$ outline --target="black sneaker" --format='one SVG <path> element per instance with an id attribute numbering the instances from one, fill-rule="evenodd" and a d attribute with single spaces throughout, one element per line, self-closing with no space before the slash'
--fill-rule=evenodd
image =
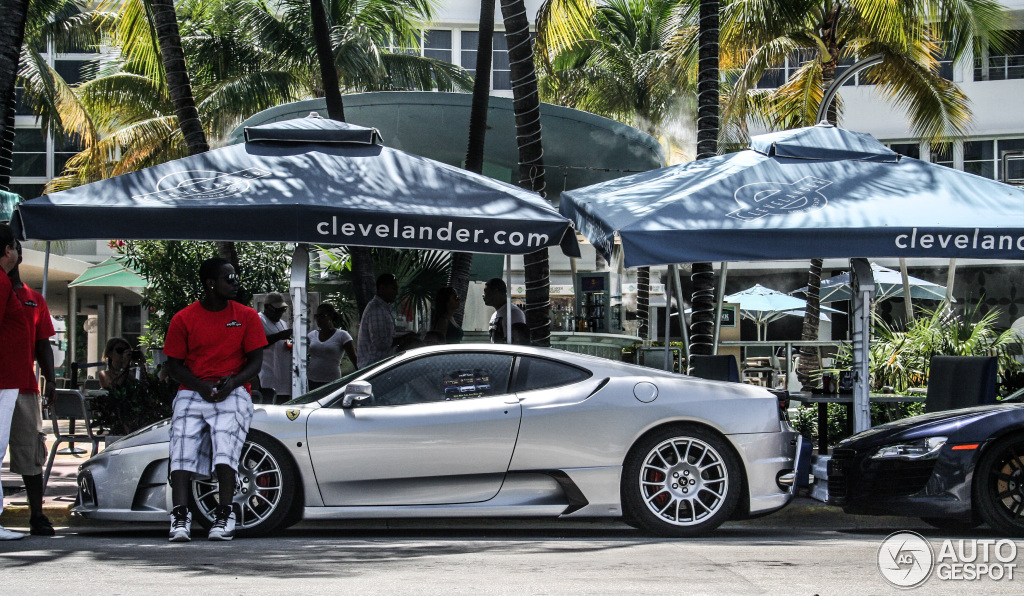
<path id="1" fill-rule="evenodd" d="M 39 515 L 30 517 L 30 534 L 36 536 L 55 536 L 55 530 L 49 520 L 43 513 Z"/>
<path id="2" fill-rule="evenodd" d="M 190 541 L 191 518 L 191 513 L 186 506 L 178 506 L 173 509 L 171 513 L 171 523 L 169 535 L 169 541 L 174 542 L 186 542 Z"/>
<path id="3" fill-rule="evenodd" d="M 236 522 L 235 514 L 233 508 L 229 505 L 226 505 L 217 507 L 215 520 L 208 534 L 208 539 L 212 541 L 228 541 L 233 539 L 235 530 Z"/>

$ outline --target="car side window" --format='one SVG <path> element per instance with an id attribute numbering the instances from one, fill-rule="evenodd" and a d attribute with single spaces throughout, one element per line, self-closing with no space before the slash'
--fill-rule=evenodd
<path id="1" fill-rule="evenodd" d="M 592 372 L 573 366 L 541 358 L 529 357 L 521 357 L 517 368 L 514 391 L 519 392 L 537 390 L 567 385 L 583 381 L 591 377 Z"/>
<path id="2" fill-rule="evenodd" d="M 379 406 L 390 406 L 467 399 L 507 393 L 513 356 L 503 354 L 483 353 L 458 353 L 454 354 L 437 354 L 398 364 L 369 379 L 373 389 L 373 395 L 370 405 Z"/>

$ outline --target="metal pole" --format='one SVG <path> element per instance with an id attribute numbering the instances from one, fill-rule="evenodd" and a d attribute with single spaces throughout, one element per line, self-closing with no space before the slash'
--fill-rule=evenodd
<path id="1" fill-rule="evenodd" d="M 881 54 L 878 54 L 868 57 L 854 64 L 840 75 L 834 79 L 824 94 L 816 116 L 816 121 L 820 123 L 825 120 L 828 108 L 841 86 L 859 72 L 865 69 L 883 62 L 885 57 Z"/>
<path id="2" fill-rule="evenodd" d="M 671 307 L 673 281 L 670 270 L 666 280 L 667 284 L 665 293 L 666 309 L 664 327 L 665 332 L 664 337 L 665 350 L 664 355 L 664 370 L 674 370 L 674 366 L 670 366 L 672 361 L 670 343 Z"/>
<path id="3" fill-rule="evenodd" d="M 307 392 L 306 364 L 308 316 L 307 312 L 308 308 L 309 252 L 307 244 L 297 244 L 293 252 L 291 268 L 290 293 L 292 305 L 292 364 L 291 369 L 292 373 L 291 394 L 293 399 Z"/>
<path id="4" fill-rule="evenodd" d="M 911 291 L 907 269 L 906 258 L 899 258 L 902 283 L 905 311 L 908 323 L 912 322 L 914 319 L 912 301 Z"/>
<path id="5" fill-rule="evenodd" d="M 950 258 L 949 263 L 947 277 L 945 298 L 947 303 L 947 308 L 951 308 L 953 301 L 953 290 L 956 267 L 956 258 Z"/>
<path id="6" fill-rule="evenodd" d="M 48 281 L 48 271 L 51 252 L 51 241 L 47 241 L 45 245 L 44 263 L 41 294 L 43 296 L 44 300 L 47 299 Z"/>
<path id="7" fill-rule="evenodd" d="M 720 281 L 717 296 L 717 303 L 715 315 L 712 354 L 717 354 L 720 335 L 720 329 L 724 298 L 724 293 L 728 271 L 728 262 L 722 262 L 720 268 Z"/>
<path id="8" fill-rule="evenodd" d="M 678 267 L 675 263 L 670 266 L 670 271 L 672 275 L 679 311 L 681 331 L 684 346 L 684 352 L 683 356 L 684 360 L 688 360 L 690 346 L 688 328 L 688 324 L 686 320 L 683 297 L 681 287 L 681 282 Z"/>
<path id="9" fill-rule="evenodd" d="M 506 314 L 505 318 L 506 334 L 506 344 L 512 344 L 512 336 L 511 331 L 512 327 L 511 316 L 512 311 L 511 292 L 511 255 L 506 255 L 505 258 L 506 282 Z"/>

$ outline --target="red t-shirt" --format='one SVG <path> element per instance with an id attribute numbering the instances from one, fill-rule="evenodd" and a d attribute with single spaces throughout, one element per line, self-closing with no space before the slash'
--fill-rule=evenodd
<path id="1" fill-rule="evenodd" d="M 24 307 L 14 291 L 9 277 L 0 270 L 0 389 L 20 389 L 35 385 L 32 356 L 33 334 Z"/>
<path id="2" fill-rule="evenodd" d="M 207 310 L 197 301 L 175 314 L 171 321 L 166 337 L 163 351 L 166 356 L 183 360 L 185 366 L 197 379 L 215 382 L 226 376 L 235 375 L 242 370 L 246 362 L 245 354 L 268 345 L 257 311 L 234 301 L 228 301 L 228 307 L 216 312 Z"/>
<path id="3" fill-rule="evenodd" d="M 30 348 L 30 362 L 35 360 L 35 343 L 40 340 L 46 340 L 55 335 L 54 329 L 47 304 L 42 295 L 27 286 L 23 285 L 19 288 L 15 288 L 14 291 L 24 308 L 29 325 L 33 332 Z M 38 393 L 39 389 L 34 374 L 29 385 L 18 388 L 23 393 Z"/>

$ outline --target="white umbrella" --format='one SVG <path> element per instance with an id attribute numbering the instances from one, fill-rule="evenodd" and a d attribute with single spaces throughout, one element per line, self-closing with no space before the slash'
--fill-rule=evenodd
<path id="1" fill-rule="evenodd" d="M 891 298 L 902 298 L 904 294 L 903 278 L 901 272 L 871 263 L 876 288 L 875 301 L 879 302 Z M 850 281 L 850 274 L 847 272 L 822 281 L 820 288 L 820 303 L 826 303 L 850 299 L 851 294 Z M 942 300 L 946 299 L 946 287 L 914 277 L 908 276 L 907 280 L 910 288 L 911 299 Z M 793 292 L 807 294 L 806 286 Z"/>

